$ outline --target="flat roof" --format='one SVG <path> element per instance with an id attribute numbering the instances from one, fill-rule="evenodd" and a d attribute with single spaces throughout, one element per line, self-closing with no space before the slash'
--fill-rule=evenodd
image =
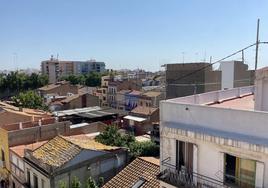
<path id="1" fill-rule="evenodd" d="M 235 98 L 220 102 L 218 103 L 208 104 L 206 105 L 216 107 L 223 108 L 228 108 L 242 110 L 254 110 L 254 96 L 253 94 L 251 95 L 240 97 Z"/>
<path id="2" fill-rule="evenodd" d="M 123 118 L 126 119 L 127 119 L 139 122 L 142 122 L 146 120 L 146 118 L 139 117 L 137 116 L 128 115 Z"/>
<path id="3" fill-rule="evenodd" d="M 26 144 L 25 146 L 25 144 L 12 147 L 10 147 L 10 150 L 17 154 L 18 156 L 22 158 L 23 156 L 24 158 L 24 150 L 27 149 L 32 150 L 32 151 L 36 149 L 47 142 L 48 141 L 40 141 L 38 142 L 33 143 L 29 144 Z"/>
<path id="4" fill-rule="evenodd" d="M 244 87 L 240 87 L 223 90 L 221 90 L 209 92 L 193 95 L 182 97 L 165 100 L 169 102 L 180 104 L 189 104 L 200 105 L 204 105 L 221 108 L 233 109 L 242 110 L 246 110 L 250 111 L 254 110 L 254 95 L 255 87 L 253 86 L 248 86 Z"/>
<path id="5" fill-rule="evenodd" d="M 68 110 L 58 111 L 53 112 L 53 116 L 54 115 L 58 117 L 62 116 L 71 115 L 82 113 L 90 112 L 92 111 L 101 110 L 101 107 L 97 106 L 93 107 L 81 108 L 72 109 Z"/>

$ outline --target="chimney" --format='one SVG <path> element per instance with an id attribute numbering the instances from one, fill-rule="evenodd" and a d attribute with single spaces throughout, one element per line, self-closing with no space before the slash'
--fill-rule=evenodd
<path id="1" fill-rule="evenodd" d="M 261 69 L 260 69 L 256 71 L 255 86 L 255 110 L 262 111 L 268 111 L 268 75 L 268 67 L 266 67 Z"/>

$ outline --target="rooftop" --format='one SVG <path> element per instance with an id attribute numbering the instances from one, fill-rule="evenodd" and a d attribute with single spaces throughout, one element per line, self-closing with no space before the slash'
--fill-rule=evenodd
<path id="1" fill-rule="evenodd" d="M 57 136 L 43 145 L 33 151 L 33 156 L 41 162 L 54 167 L 59 167 L 75 157 L 78 154 L 83 150 L 77 145 L 76 145 L 60 136 Z"/>
<path id="2" fill-rule="evenodd" d="M 142 94 L 148 97 L 156 97 L 162 94 L 160 93 L 162 92 L 153 91 L 149 91 L 145 93 Z"/>
<path id="3" fill-rule="evenodd" d="M 246 86 L 248 87 L 243 87 L 230 89 L 226 90 L 222 90 L 210 92 L 194 95 L 183 97 L 172 99 L 167 100 L 167 102 L 177 103 L 184 104 L 189 104 L 206 105 L 221 108 L 225 108 L 243 110 L 254 110 L 254 86 Z"/>
<path id="4" fill-rule="evenodd" d="M 36 149 L 31 149 L 31 145 L 14 147 L 14 151 L 22 156 L 21 151 L 23 149 L 30 149 L 33 151 L 32 154 L 39 162 L 54 167 L 59 167 L 63 165 L 68 162 L 81 152 L 82 150 L 101 151 L 110 151 L 119 149 L 121 148 L 109 146 L 97 142 L 92 138 L 84 134 L 80 134 L 82 135 L 68 136 L 57 136 L 50 140 L 46 142 L 41 143 L 43 142 L 36 143 L 35 148 Z"/>
<path id="5" fill-rule="evenodd" d="M 150 115 L 154 113 L 154 112 L 158 110 L 158 108 L 150 107 L 137 106 L 137 107 L 132 110 L 131 113 L 146 115 Z"/>
<path id="6" fill-rule="evenodd" d="M 58 84 L 51 84 L 44 86 L 38 89 L 38 90 L 43 91 L 48 91 L 52 89 L 54 89 L 58 87 L 60 87 L 60 85 Z"/>
<path id="7" fill-rule="evenodd" d="M 103 188 L 119 188 L 132 187 L 138 183 L 140 180 L 141 182 L 141 186 L 144 188 L 155 188 L 160 187 L 160 184 L 156 177 L 159 173 L 160 171 L 159 164 L 158 160 L 151 157 L 139 157 L 141 158 L 137 158 L 127 166 L 114 177 L 103 186 Z"/>
<path id="8" fill-rule="evenodd" d="M 241 97 L 238 97 L 231 99 L 223 101 L 219 103 L 207 104 L 210 106 L 222 108 L 228 108 L 242 110 L 254 110 L 254 95 L 252 94 L 244 96 Z"/>
<path id="9" fill-rule="evenodd" d="M 27 149 L 32 151 L 38 148 L 47 142 L 48 141 L 41 141 L 39 142 L 38 142 L 30 144 L 24 145 L 20 145 L 12 147 L 10 147 L 10 150 L 17 154 L 18 156 L 22 158 L 23 156 L 24 158 L 24 150 Z"/>
<path id="10" fill-rule="evenodd" d="M 50 114 L 44 111 L 35 109 L 24 108 L 20 109 L 20 108 L 9 104 L 5 102 L 0 101 L 0 108 L 3 110 L 16 113 L 32 116 L 37 116 L 50 115 Z"/>
<path id="11" fill-rule="evenodd" d="M 131 92 L 127 94 L 134 95 L 140 95 L 142 92 L 135 90 L 134 90 Z"/>

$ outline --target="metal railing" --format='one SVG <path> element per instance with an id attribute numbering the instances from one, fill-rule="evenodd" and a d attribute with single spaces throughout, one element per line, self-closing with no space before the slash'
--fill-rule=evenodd
<path id="1" fill-rule="evenodd" d="M 225 185 L 222 181 L 214 179 L 204 175 L 196 173 L 191 170 L 186 169 L 185 167 L 181 167 L 180 170 L 175 166 L 169 163 L 170 158 L 168 158 L 164 160 L 160 163 L 167 168 L 161 172 L 158 176 L 158 179 L 164 182 L 177 187 L 194 188 L 226 188 L 230 186 Z"/>

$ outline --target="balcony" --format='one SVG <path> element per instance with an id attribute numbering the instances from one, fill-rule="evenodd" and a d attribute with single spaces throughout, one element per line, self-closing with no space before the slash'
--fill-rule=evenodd
<path id="1" fill-rule="evenodd" d="M 165 166 L 165 170 L 161 171 L 158 177 L 159 180 L 164 182 L 170 185 L 181 188 L 225 188 L 230 187 L 226 185 L 221 181 L 211 178 L 201 174 L 196 173 L 185 168 L 181 168 L 181 170 L 176 170 L 178 169 L 177 167 L 167 162 L 171 159 L 169 158 L 166 159 L 161 162 L 161 164 L 164 168 Z"/>

